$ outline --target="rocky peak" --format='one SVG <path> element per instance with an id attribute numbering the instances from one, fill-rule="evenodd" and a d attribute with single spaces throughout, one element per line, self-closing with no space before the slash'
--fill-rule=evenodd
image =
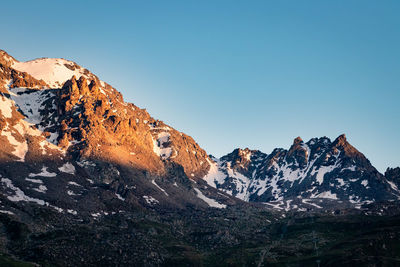
<path id="1" fill-rule="evenodd" d="M 225 156 L 223 158 L 231 161 L 244 162 L 250 161 L 251 156 L 254 151 L 253 151 L 248 148 L 243 149 L 239 148 L 237 148 L 230 153 Z"/>
<path id="2" fill-rule="evenodd" d="M 295 145 L 302 143 L 303 143 L 303 141 L 301 137 L 299 136 L 295 138 L 293 142 L 294 146 Z"/>
<path id="3" fill-rule="evenodd" d="M 345 134 L 341 134 L 341 135 L 337 137 L 333 143 L 334 146 L 343 146 L 341 147 L 348 145 L 349 143 L 347 141 L 346 136 Z"/>
<path id="4" fill-rule="evenodd" d="M 293 163 L 298 162 L 301 168 L 302 168 L 307 164 L 308 160 L 309 153 L 308 148 L 300 137 L 296 137 L 298 138 L 295 138 L 293 144 L 289 150 L 287 156 L 288 162 Z"/>
<path id="5" fill-rule="evenodd" d="M 332 144 L 332 150 L 336 152 L 336 151 L 340 151 L 342 153 L 345 161 L 349 161 L 356 162 L 362 166 L 367 168 L 368 166 L 368 169 L 371 165 L 368 159 L 360 152 L 347 141 L 345 134 L 343 134 L 338 137 L 335 140 Z"/>
<path id="6" fill-rule="evenodd" d="M 248 148 L 243 149 L 237 148 L 230 153 L 225 156 L 221 158 L 221 160 L 227 163 L 232 169 L 237 171 L 241 173 L 247 172 L 250 166 L 251 162 L 251 158 L 253 154 L 257 152 L 258 151 L 253 151 Z"/>

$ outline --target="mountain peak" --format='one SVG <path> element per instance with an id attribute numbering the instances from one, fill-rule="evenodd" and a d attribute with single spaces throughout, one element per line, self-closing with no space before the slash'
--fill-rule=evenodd
<path id="1" fill-rule="evenodd" d="M 236 148 L 230 153 L 226 155 L 221 159 L 225 159 L 230 160 L 241 162 L 250 161 L 251 156 L 253 152 L 253 151 L 248 148 L 243 148 L 245 149 L 240 148 Z"/>
<path id="2" fill-rule="evenodd" d="M 344 144 L 348 143 L 346 137 L 346 135 L 344 134 L 342 134 L 336 138 L 334 142 L 334 144 L 344 145 Z"/>
<path id="3" fill-rule="evenodd" d="M 88 70 L 82 67 L 75 63 L 75 62 L 60 58 L 39 58 L 25 62 L 21 62 L 13 58 L 3 51 L 3 57 L 0 51 L 0 64 L 3 60 L 7 66 L 11 67 L 16 70 L 21 72 L 25 72 L 29 74 L 33 77 L 38 80 L 43 80 L 51 88 L 61 88 L 63 84 L 73 76 L 79 78 L 83 76 L 87 79 L 97 79 L 97 77 Z"/>
<path id="4" fill-rule="evenodd" d="M 345 153 L 346 154 L 350 156 L 360 156 L 360 158 L 362 154 L 348 142 L 345 134 L 342 134 L 336 138 L 332 144 L 332 146 L 339 149 L 344 151 Z"/>
<path id="5" fill-rule="evenodd" d="M 295 138 L 293 142 L 293 144 L 299 144 L 303 142 L 303 139 L 299 136 Z"/>
<path id="6" fill-rule="evenodd" d="M 307 162 L 308 152 L 306 148 L 305 149 L 304 141 L 300 138 L 302 137 L 298 137 L 294 139 L 293 144 L 290 148 L 287 155 L 290 162 L 295 162 L 295 161 L 299 162 L 301 166 L 302 166 L 306 165 L 308 161 Z"/>

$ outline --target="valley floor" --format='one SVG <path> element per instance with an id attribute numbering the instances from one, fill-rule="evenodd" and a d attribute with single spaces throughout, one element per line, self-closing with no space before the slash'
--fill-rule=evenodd
<path id="1" fill-rule="evenodd" d="M 0 214 L 1 247 L 0 265 L 9 266 L 80 266 L 400 266 L 400 215 L 377 216 L 350 212 L 341 215 L 325 214 L 287 213 L 285 215 L 255 208 L 230 208 L 224 209 L 191 210 L 168 212 L 144 212 L 122 213 L 95 218 L 79 218 L 72 216 L 59 216 L 54 213 L 34 208 L 21 219 L 9 214 Z"/>

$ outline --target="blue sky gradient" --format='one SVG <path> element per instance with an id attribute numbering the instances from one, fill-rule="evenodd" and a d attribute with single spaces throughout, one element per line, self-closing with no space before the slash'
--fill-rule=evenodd
<path id="1" fill-rule="evenodd" d="M 72 60 L 91 71 L 123 93 L 125 100 L 147 109 L 151 115 L 192 136 L 207 152 L 217 156 L 222 156 L 237 147 L 257 149 L 269 154 L 275 147 L 288 148 L 295 137 L 300 136 L 305 140 L 315 137 L 327 136 L 333 139 L 345 132 L 350 143 L 364 153 L 382 173 L 387 167 L 400 167 L 400 1 L 215 1 L 8 1 L 2 4 L 0 48 L 22 61 L 40 57 L 60 57 Z"/>

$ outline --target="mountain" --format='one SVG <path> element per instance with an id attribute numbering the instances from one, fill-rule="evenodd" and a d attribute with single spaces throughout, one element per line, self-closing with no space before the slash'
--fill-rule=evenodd
<path id="1" fill-rule="evenodd" d="M 0 118 L 1 132 L 0 139 L 1 179 L 4 197 L 13 202 L 28 202 L 50 207 L 60 212 L 92 214 L 115 212 L 116 207 L 129 203 L 123 209 L 154 208 L 184 208 L 188 206 L 205 207 L 225 207 L 238 201 L 206 185 L 200 178 L 207 174 L 209 157 L 192 138 L 153 118 L 144 110 L 130 103 L 125 103 L 120 93 L 86 69 L 73 62 L 62 59 L 43 58 L 21 63 L 2 51 L 0 63 L 1 113 Z"/>
<path id="2" fill-rule="evenodd" d="M 205 178 L 208 184 L 245 201 L 258 202 L 266 202 L 278 209 L 303 209 L 312 207 L 321 208 L 325 206 L 350 206 L 359 207 L 363 204 L 367 204 L 372 202 L 398 199 L 400 195 L 396 182 L 392 182 L 374 168 L 366 157 L 351 145 L 343 134 L 332 142 L 328 137 L 314 138 L 305 143 L 299 136 L 295 140 L 289 150 L 281 149 L 276 149 L 270 154 L 266 154 L 259 151 L 246 149 L 237 149 L 219 159 L 215 159 L 212 169 Z"/>
<path id="3" fill-rule="evenodd" d="M 348 143 L 344 134 L 332 142 L 327 138 L 313 138 L 306 143 L 298 136 L 289 150 L 275 149 L 271 154 L 245 149 L 237 149 L 219 159 L 211 157 L 189 136 L 151 117 L 146 110 L 124 101 L 120 93 L 88 70 L 73 62 L 63 59 L 42 58 L 22 63 L 1 50 L 0 55 L 0 88 L 2 94 L 1 117 L 1 143 L 0 156 L 2 163 L 19 171 L 2 174 L 4 183 L 10 188 L 12 182 L 19 181 L 20 186 L 28 188 L 34 197 L 46 203 L 59 202 L 58 196 L 67 194 L 64 203 L 59 203 L 59 210 L 73 209 L 68 205 L 76 196 L 66 189 L 61 193 L 51 187 L 59 186 L 43 179 L 23 179 L 19 177 L 43 177 L 43 173 L 56 176 L 78 176 L 87 191 L 95 184 L 107 185 L 115 196 L 123 196 L 119 200 L 126 199 L 138 206 L 158 204 L 183 208 L 187 204 L 204 206 L 201 189 L 219 201 L 237 202 L 232 196 L 248 202 L 261 202 L 277 209 L 297 209 L 302 210 L 329 207 L 356 207 L 373 202 L 398 199 L 400 195 L 396 182 L 392 182 L 374 168 L 365 156 Z M 177 194 L 176 181 L 190 186 L 189 192 Z M 158 197 L 151 195 L 152 203 L 145 193 L 150 187 Z M 142 197 L 126 188 L 142 188 Z M 223 198 L 214 188 L 226 193 Z M 62 172 L 64 166 L 69 166 L 69 171 Z M 52 198 L 50 192 L 56 192 Z"/>
<path id="4" fill-rule="evenodd" d="M 125 101 L 118 91 L 86 69 L 71 61 L 63 59 L 42 58 L 22 63 L 0 49 L 0 232 L 0 265 L 13 266 L 156 266 L 277 265 L 311 265 L 321 261 L 324 266 L 353 263 L 373 263 L 387 265 L 397 261 L 396 250 L 399 246 L 399 168 L 388 169 L 384 176 L 374 168 L 365 156 L 352 146 L 343 135 L 332 141 L 325 137 L 312 139 L 307 142 L 298 137 L 289 149 L 276 149 L 270 154 L 248 149 L 237 149 L 219 159 L 210 156 L 189 136 L 150 116 L 147 111 Z M 362 255 L 379 255 L 368 260 Z"/>

